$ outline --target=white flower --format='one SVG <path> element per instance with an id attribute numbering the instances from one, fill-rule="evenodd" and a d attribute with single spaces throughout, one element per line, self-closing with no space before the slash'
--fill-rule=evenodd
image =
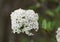
<path id="1" fill-rule="evenodd" d="M 60 42 L 60 28 L 58 28 L 57 32 L 56 30 L 57 35 L 56 36 L 57 42 Z"/>
<path id="2" fill-rule="evenodd" d="M 23 33 L 27 34 L 28 36 L 35 35 L 33 33 L 29 32 L 30 30 L 35 29 L 33 30 L 38 31 L 39 27 L 38 29 L 38 14 L 36 13 L 32 10 L 24 10 L 20 8 L 21 9 L 18 9 L 13 12 L 12 12 L 10 16 L 11 16 L 11 26 L 13 33 L 18 33 L 18 34 L 22 32 Z"/>

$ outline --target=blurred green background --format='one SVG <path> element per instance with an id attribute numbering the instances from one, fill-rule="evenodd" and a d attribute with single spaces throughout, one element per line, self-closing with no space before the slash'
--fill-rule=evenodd
<path id="1" fill-rule="evenodd" d="M 60 28 L 60 0 L 0 0 L 0 42 L 57 42 L 56 37 L 56 31 L 58 28 L 59 26 Z M 39 21 L 38 19 L 39 24 L 39 28 L 38 32 L 34 32 L 35 35 L 33 36 L 28 36 L 25 34 L 20 33 L 22 34 L 13 34 L 11 28 L 11 23 L 10 16 L 11 12 L 12 12 L 17 9 L 20 9 L 18 8 L 27 9 L 32 9 L 36 12 L 37 12 L 39 16 Z"/>

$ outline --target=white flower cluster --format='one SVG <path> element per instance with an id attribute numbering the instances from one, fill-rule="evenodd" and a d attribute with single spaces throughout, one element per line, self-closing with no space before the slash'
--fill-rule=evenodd
<path id="1" fill-rule="evenodd" d="M 60 42 L 60 28 L 58 28 L 57 32 L 56 30 L 57 35 L 56 36 L 57 42 Z"/>
<path id="2" fill-rule="evenodd" d="M 38 14 L 33 11 L 34 10 L 28 10 L 18 9 L 13 12 L 12 13 L 10 16 L 11 16 L 11 27 L 13 31 L 13 33 L 18 33 L 18 34 L 22 32 L 23 33 L 27 34 L 28 36 L 35 35 L 33 33 L 29 32 L 30 30 L 35 29 L 33 30 L 38 31 L 39 27 L 38 29 Z"/>

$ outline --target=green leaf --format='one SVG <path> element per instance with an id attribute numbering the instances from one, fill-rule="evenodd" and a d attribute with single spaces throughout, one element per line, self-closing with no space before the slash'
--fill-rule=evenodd
<path id="1" fill-rule="evenodd" d="M 55 12 L 59 13 L 60 11 L 60 6 L 58 6 L 55 10 Z"/>
<path id="2" fill-rule="evenodd" d="M 54 12 L 50 10 L 46 10 L 46 14 L 50 16 L 54 16 Z"/>
<path id="3" fill-rule="evenodd" d="M 27 7 L 29 9 L 34 9 L 32 10 L 39 8 L 40 7 L 40 3 L 37 2 L 35 5 Z"/>
<path id="4" fill-rule="evenodd" d="M 47 29 L 50 31 L 54 30 L 56 25 L 56 22 L 54 21 L 48 21 L 47 25 Z"/>
<path id="5" fill-rule="evenodd" d="M 42 27 L 43 29 L 47 29 L 47 22 L 45 18 L 42 22 Z"/>
<path id="6" fill-rule="evenodd" d="M 28 42 L 30 41 L 26 38 L 22 38 L 21 41 L 22 42 Z"/>
<path id="7" fill-rule="evenodd" d="M 52 24 L 51 25 L 53 29 L 56 25 L 57 24 L 56 21 L 52 21 Z"/>
<path id="8" fill-rule="evenodd" d="M 48 23 L 46 19 L 45 18 L 42 22 L 42 27 L 44 30 L 51 31 L 55 29 L 56 25 L 56 21 L 48 21 Z"/>
<path id="9" fill-rule="evenodd" d="M 47 30 L 51 30 L 52 29 L 51 25 L 51 21 L 48 21 L 47 26 Z"/>

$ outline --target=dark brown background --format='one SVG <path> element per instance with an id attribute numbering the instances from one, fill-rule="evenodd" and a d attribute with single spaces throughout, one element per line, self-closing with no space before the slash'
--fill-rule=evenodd
<path id="1" fill-rule="evenodd" d="M 50 34 L 49 34 L 45 31 L 41 30 L 41 34 L 38 33 L 40 32 L 36 33 L 36 35 L 32 37 L 28 37 L 27 35 L 23 34 L 20 35 L 14 34 L 11 32 L 11 25 L 10 21 L 11 23 L 10 16 L 11 12 L 12 12 L 17 9 L 21 8 L 26 9 L 28 7 L 33 5 L 37 2 L 41 3 L 41 8 L 36 9 L 35 11 L 37 12 L 41 12 L 42 14 L 40 15 L 42 15 L 47 18 L 47 17 L 53 19 L 49 16 L 44 15 L 44 11 L 48 8 L 46 7 L 53 9 L 51 8 L 56 8 L 54 7 L 60 3 L 60 2 L 55 2 L 57 3 L 50 2 L 47 0 L 46 1 L 45 3 L 40 2 L 40 0 L 0 0 L 0 42 L 17 42 L 19 38 L 23 36 L 23 37 L 27 37 L 29 39 L 34 39 L 35 41 L 36 42 L 40 42 L 38 40 L 40 36 L 44 36 L 42 37 L 47 38 L 47 41 L 46 42 L 50 41 L 49 40 Z M 47 36 L 47 34 L 48 34 L 48 35 Z"/>

